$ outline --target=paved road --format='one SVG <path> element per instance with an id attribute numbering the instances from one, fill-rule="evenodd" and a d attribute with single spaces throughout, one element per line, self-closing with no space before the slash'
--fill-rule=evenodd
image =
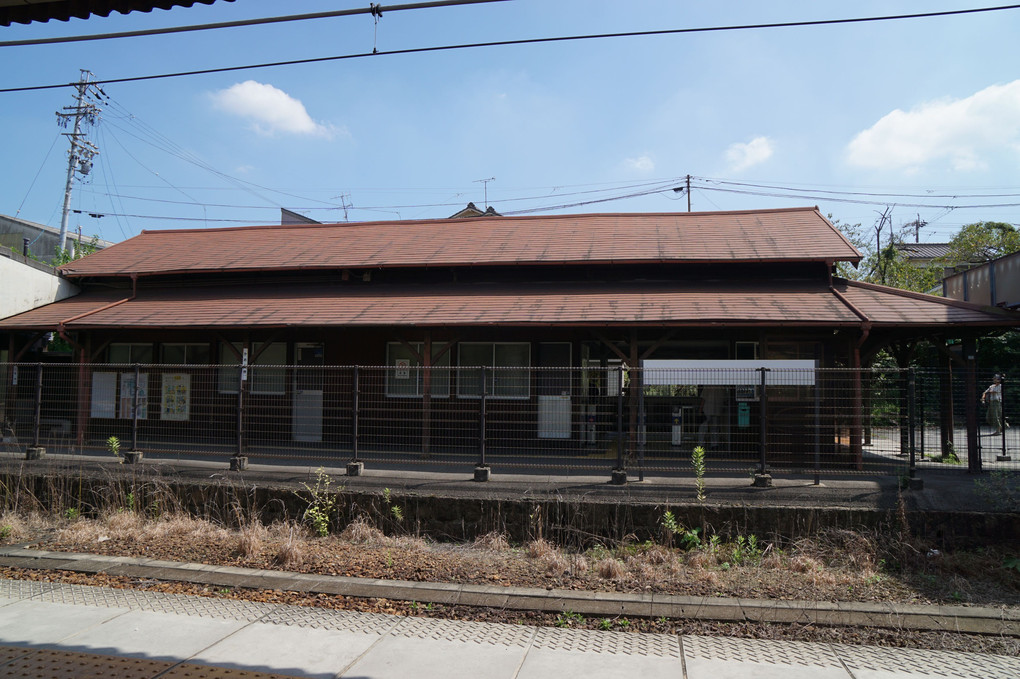
<path id="1" fill-rule="evenodd" d="M 798 679 L 917 677 L 933 676 L 990 679 L 1020 678 L 1020 659 L 990 655 L 819 644 L 576 630 L 393 616 L 54 583 L 0 580 L 0 677 L 77 677 L 160 678 L 300 676 L 304 677 L 378 679 L 413 677 L 509 679 L 628 677 L 684 679 L 747 677 Z"/>

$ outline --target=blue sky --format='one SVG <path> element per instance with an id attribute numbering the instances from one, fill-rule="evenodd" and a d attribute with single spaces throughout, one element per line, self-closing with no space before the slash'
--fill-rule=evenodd
<path id="1" fill-rule="evenodd" d="M 89 137 L 101 150 L 90 175 L 74 187 L 71 226 L 116 242 L 146 229 L 211 227 L 278 222 L 281 206 L 325 222 L 446 217 L 471 200 L 482 206 L 487 178 L 488 203 L 503 213 L 686 211 L 687 198 L 670 190 L 694 176 L 693 210 L 723 210 L 815 205 L 842 221 L 871 225 L 889 204 L 896 225 L 922 218 L 921 241 L 946 241 L 961 225 L 981 220 L 1019 221 L 1020 205 L 1020 9 L 979 14 L 885 22 L 606 39 L 391 55 L 101 86 L 110 98 Z M 861 17 L 992 6 L 974 2 L 740 2 L 515 0 L 486 4 L 385 13 L 377 23 L 368 15 L 252 27 L 57 45 L 0 47 L 0 89 L 66 83 L 88 68 L 100 80 L 257 63 L 455 44 L 617 32 Z M 0 94 L 0 124 L 6 133 L 0 173 L 0 212 L 58 227 L 68 149 L 53 112 L 72 103 L 73 90 L 66 88 Z M 354 2 L 240 0 L 172 10 L 0 28 L 0 42 L 143 29 L 365 6 Z"/>

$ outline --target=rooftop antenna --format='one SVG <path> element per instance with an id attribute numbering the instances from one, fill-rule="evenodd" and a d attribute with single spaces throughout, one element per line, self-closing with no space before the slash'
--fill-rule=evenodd
<path id="1" fill-rule="evenodd" d="M 74 85 L 77 91 L 75 106 L 63 107 L 63 111 L 56 112 L 58 124 L 65 129 L 73 118 L 72 132 L 61 133 L 70 139 L 70 147 L 58 246 L 61 252 L 65 249 L 73 179 L 77 173 L 87 175 L 91 170 L 93 157 L 99 153 L 99 149 L 91 142 L 84 138 L 85 134 L 82 130 L 82 124 L 91 125 L 95 123 L 101 109 L 85 97 L 92 95 L 98 99 L 102 92 L 92 80 L 93 74 L 88 70 L 80 69 L 80 81 Z"/>
<path id="2" fill-rule="evenodd" d="M 489 207 L 487 199 L 487 184 L 491 181 L 495 181 L 495 177 L 485 178 L 487 179 L 474 180 L 474 183 L 483 183 L 484 200 L 485 210 Z"/>

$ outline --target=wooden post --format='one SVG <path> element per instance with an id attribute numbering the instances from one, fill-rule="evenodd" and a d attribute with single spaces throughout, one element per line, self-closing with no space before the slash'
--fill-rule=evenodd
<path id="1" fill-rule="evenodd" d="M 978 418 L 978 393 L 976 379 L 976 340 L 972 338 L 963 339 L 963 355 L 965 363 L 965 404 L 967 435 L 968 459 L 968 468 L 971 473 L 980 473 L 982 469 L 981 452 L 979 443 Z"/>

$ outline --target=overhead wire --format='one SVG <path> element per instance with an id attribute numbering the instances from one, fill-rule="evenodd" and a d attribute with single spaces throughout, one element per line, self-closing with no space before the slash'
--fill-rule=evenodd
<path id="1" fill-rule="evenodd" d="M 368 14 L 379 16 L 385 13 L 409 10 L 438 8 L 450 6 L 503 2 L 508 0 L 435 0 L 428 2 L 385 6 L 373 4 L 366 8 L 277 16 L 222 22 L 109 33 L 6 41 L 0 41 L 0 47 L 29 46 L 152 36 L 178 33 L 250 26 Z"/>
<path id="2" fill-rule="evenodd" d="M 117 83 L 135 82 L 286 66 L 375 57 L 439 52 L 487 47 L 510 46 L 589 40 L 749 30 L 835 25 L 952 16 L 1020 9 L 1020 4 L 991 7 L 906 14 L 823 20 L 783 22 L 621 32 L 493 41 L 367 52 L 241 65 L 99 80 L 95 81 L 99 85 Z M 8 93 L 45 90 L 65 87 L 74 83 L 61 83 L 46 85 L 0 88 L 0 93 Z"/>

